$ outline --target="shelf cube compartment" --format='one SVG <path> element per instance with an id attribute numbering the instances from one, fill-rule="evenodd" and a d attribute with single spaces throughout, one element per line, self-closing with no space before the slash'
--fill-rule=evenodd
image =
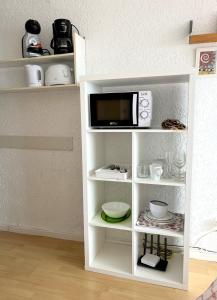
<path id="1" fill-rule="evenodd" d="M 137 226 L 136 223 L 140 215 L 147 210 L 149 210 L 149 202 L 152 200 L 157 200 L 165 202 L 168 204 L 168 211 L 174 213 L 184 214 L 185 210 L 185 188 L 178 187 L 162 186 L 145 185 L 141 184 L 135 184 L 134 189 L 134 217 L 133 215 L 134 222 L 134 226 L 135 230 L 139 232 L 156 233 L 163 235 L 175 237 L 183 237 L 183 231 L 178 231 L 176 230 L 157 227 L 141 226 Z"/>
<path id="2" fill-rule="evenodd" d="M 97 227 L 104 227 L 109 228 L 120 229 L 130 231 L 132 230 L 132 220 L 131 215 L 125 220 L 121 222 L 115 223 L 110 223 L 105 221 L 101 218 L 102 206 L 103 203 L 112 202 L 124 202 L 128 204 L 132 209 L 132 187 L 130 183 L 115 182 L 111 182 L 95 181 L 89 180 L 87 188 L 87 191 L 89 199 L 87 204 L 88 206 L 88 221 L 90 225 Z"/>
<path id="3" fill-rule="evenodd" d="M 90 226 L 88 230 L 89 236 L 89 265 L 85 267 L 93 271 L 114 275 L 121 274 L 127 276 L 132 275 L 132 246 L 131 242 L 132 238 L 130 233 L 126 231 L 119 230 L 115 230 L 103 228 L 98 228 Z"/>
<path id="4" fill-rule="evenodd" d="M 132 138 L 131 133 L 117 133 L 105 132 L 99 133 L 89 132 L 87 135 L 88 148 L 87 151 L 87 164 L 88 176 L 94 176 L 94 170 L 95 170 L 104 166 L 112 164 L 120 164 L 124 166 L 132 166 Z"/>
<path id="5" fill-rule="evenodd" d="M 150 164 L 157 161 L 157 160 L 162 162 L 164 166 L 163 165 L 164 172 L 161 177 L 160 181 L 153 182 L 153 184 L 161 184 L 162 182 L 166 185 L 180 185 L 185 183 L 184 179 L 180 180 L 174 177 L 172 178 L 168 178 L 168 174 L 166 174 L 166 153 L 170 152 L 171 157 L 172 161 L 171 161 L 173 172 L 177 170 L 174 165 L 175 154 L 179 153 L 180 150 L 186 151 L 187 138 L 185 133 L 175 134 L 169 132 L 163 133 L 157 133 L 153 134 L 148 132 L 144 133 L 137 132 L 134 136 L 133 143 L 134 141 L 134 164 L 133 173 L 134 177 L 141 181 L 150 181 L 150 173 L 148 178 L 139 178 L 137 170 L 138 165 L 146 165 L 148 169 Z M 185 169 L 184 165 L 183 172 Z"/>
<path id="6" fill-rule="evenodd" d="M 135 249 L 134 254 L 134 274 L 138 279 L 153 283 L 179 288 L 183 287 L 183 281 L 184 283 L 183 276 L 183 240 L 169 237 L 167 239 L 168 244 L 167 249 L 172 250 L 172 256 L 167 258 L 168 263 L 166 271 L 161 271 L 146 267 L 137 265 L 138 260 L 144 253 L 144 248 L 143 244 L 144 240 L 144 233 L 134 233 L 134 245 Z M 164 237 L 160 236 L 161 252 L 161 259 L 164 259 Z M 154 245 L 153 254 L 156 255 L 157 253 L 157 235 L 153 235 L 153 247 Z M 151 243 L 150 241 L 151 239 L 149 234 L 148 237 L 147 248 L 146 253 L 150 253 L 150 247 Z"/>
<path id="7" fill-rule="evenodd" d="M 125 92 L 140 91 L 144 90 L 152 92 L 152 117 L 151 128 L 161 128 L 161 124 L 164 120 L 169 118 L 174 119 L 178 119 L 186 125 L 187 125 L 188 98 L 188 82 L 181 82 L 162 84 L 160 82 L 153 84 L 144 82 L 139 84 L 134 85 L 132 81 L 129 85 L 125 86 L 120 85 L 115 87 L 113 86 L 108 87 L 104 87 L 103 92 Z"/>

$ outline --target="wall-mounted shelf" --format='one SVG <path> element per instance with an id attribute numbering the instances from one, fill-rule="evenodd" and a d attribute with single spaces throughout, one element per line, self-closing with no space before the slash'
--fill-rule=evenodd
<path id="1" fill-rule="evenodd" d="M 209 33 L 207 34 L 190 35 L 189 38 L 189 44 L 193 44 L 206 43 L 213 43 L 217 42 L 217 33 Z"/>
<path id="2" fill-rule="evenodd" d="M 10 96 L 16 99 L 16 95 L 19 95 L 31 93 L 43 93 L 34 98 L 46 100 L 49 96 L 43 92 L 76 91 L 76 95 L 78 98 L 79 84 L 80 76 L 85 74 L 85 41 L 83 37 L 74 32 L 73 35 L 74 53 L 27 58 L 23 58 L 0 60 L 1 77 L 0 80 L 0 92 L 1 100 L 4 100 L 4 94 L 14 94 Z M 24 66 L 27 64 L 49 65 L 54 63 L 66 63 L 73 68 L 75 77 L 75 83 L 67 85 L 44 86 L 38 87 L 26 87 L 26 83 L 24 79 Z M 73 151 L 73 138 L 66 136 L 34 136 L 0 135 L 0 148 L 26 149 L 58 151 Z M 67 94 L 61 93 L 60 101 L 65 97 L 70 97 Z M 34 95 L 28 95 L 27 98 L 31 98 Z M 15 123 L 13 127 L 17 127 Z M 30 110 L 29 114 L 31 114 Z"/>
<path id="3" fill-rule="evenodd" d="M 71 61 L 74 59 L 74 53 L 69 53 L 67 54 L 51 55 L 43 56 L 28 58 L 21 58 L 6 60 L 0 60 L 0 67 L 7 67 L 5 68 L 12 67 L 21 67 L 27 64 L 46 64 L 57 63 L 61 62 L 62 63 L 66 62 Z"/>
<path id="4" fill-rule="evenodd" d="M 73 89 L 79 89 L 79 84 L 72 84 L 68 85 L 60 85 L 50 86 L 32 87 L 27 87 L 9 88 L 1 88 L 0 90 L 0 94 L 18 93 L 25 93 L 36 92 L 38 93 L 48 91 L 68 90 Z"/>
<path id="5" fill-rule="evenodd" d="M 75 83 L 79 83 L 80 77 L 84 75 L 85 73 L 85 41 L 83 37 L 79 35 L 75 32 L 73 32 L 73 37 L 74 53 L 63 54 L 57 55 L 50 55 L 37 57 L 27 58 L 20 58 L 14 59 L 0 60 L 0 68 L 4 69 L 15 68 L 22 68 L 27 64 L 37 64 L 41 65 L 46 64 L 61 63 L 65 63 L 69 64 L 72 68 L 74 73 Z M 10 81 L 11 78 L 7 79 Z"/>

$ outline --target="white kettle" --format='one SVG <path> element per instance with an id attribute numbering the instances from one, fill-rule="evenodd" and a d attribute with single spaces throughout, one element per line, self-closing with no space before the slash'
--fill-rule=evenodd
<path id="1" fill-rule="evenodd" d="M 30 87 L 39 87 L 44 85 L 44 73 L 42 67 L 38 65 L 34 65 L 28 64 L 29 65 L 25 65 L 26 74 L 27 80 L 27 85 Z"/>

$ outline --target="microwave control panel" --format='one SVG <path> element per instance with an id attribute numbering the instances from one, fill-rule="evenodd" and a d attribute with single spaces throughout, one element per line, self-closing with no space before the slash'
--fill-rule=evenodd
<path id="1" fill-rule="evenodd" d="M 152 114 L 152 95 L 151 91 L 139 91 L 138 96 L 139 96 L 138 107 L 138 126 L 141 127 L 149 127 L 151 126 Z"/>

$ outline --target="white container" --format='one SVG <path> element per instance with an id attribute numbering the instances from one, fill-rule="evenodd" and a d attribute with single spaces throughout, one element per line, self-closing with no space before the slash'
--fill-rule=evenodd
<path id="1" fill-rule="evenodd" d="M 126 172 L 120 172 L 120 170 L 115 169 L 113 170 L 109 169 L 109 166 L 103 166 L 103 167 L 98 169 L 94 171 L 97 178 L 111 179 L 118 180 L 125 180 L 129 178 L 129 167 L 124 166 L 123 168 L 128 171 Z"/>
<path id="2" fill-rule="evenodd" d="M 119 218 L 125 216 L 128 211 L 130 208 L 130 207 L 127 203 L 121 202 L 109 202 L 102 205 L 102 209 L 105 213 L 108 216 L 114 218 Z"/>
<path id="3" fill-rule="evenodd" d="M 161 164 L 157 163 L 153 163 L 149 166 L 150 170 L 150 176 L 152 180 L 158 181 L 160 180 L 163 173 L 163 169 Z"/>
<path id="4" fill-rule="evenodd" d="M 45 84 L 46 86 L 59 85 L 68 85 L 73 83 L 74 81 L 74 79 L 72 77 L 72 71 L 70 67 L 68 65 L 64 64 L 53 64 L 48 67 L 45 73 Z"/>
<path id="5" fill-rule="evenodd" d="M 157 218 L 161 218 L 165 217 L 168 213 L 168 204 L 162 201 L 155 200 L 151 200 L 153 201 L 150 201 L 149 205 L 150 209 L 152 215 Z"/>
<path id="6" fill-rule="evenodd" d="M 42 67 L 38 65 L 34 65 L 28 64 L 26 66 L 25 64 L 26 75 L 27 85 L 30 87 L 39 87 L 44 85 L 44 73 Z"/>

